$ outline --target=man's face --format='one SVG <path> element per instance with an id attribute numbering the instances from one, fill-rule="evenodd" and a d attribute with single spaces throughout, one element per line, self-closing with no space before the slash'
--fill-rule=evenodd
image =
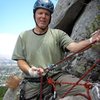
<path id="1" fill-rule="evenodd" d="M 39 28 L 44 29 L 48 27 L 50 21 L 51 15 L 51 14 L 48 10 L 42 9 L 37 9 L 35 13 L 35 19 L 36 23 Z"/>

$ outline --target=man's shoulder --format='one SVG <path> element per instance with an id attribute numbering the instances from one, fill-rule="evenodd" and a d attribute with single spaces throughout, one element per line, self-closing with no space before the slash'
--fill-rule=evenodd
<path id="1" fill-rule="evenodd" d="M 60 29 L 54 29 L 56 28 L 52 29 L 50 27 L 50 31 L 53 33 L 64 33 L 64 31 Z"/>
<path id="2" fill-rule="evenodd" d="M 20 33 L 21 38 L 22 37 L 30 34 L 32 30 L 30 29 L 31 30 L 26 30 Z"/>
<path id="3" fill-rule="evenodd" d="M 48 28 L 52 31 L 62 31 L 62 30 L 54 28 Z"/>
<path id="4" fill-rule="evenodd" d="M 54 34 L 55 35 L 59 35 L 66 34 L 63 30 L 59 29 L 50 29 L 50 33 Z"/>

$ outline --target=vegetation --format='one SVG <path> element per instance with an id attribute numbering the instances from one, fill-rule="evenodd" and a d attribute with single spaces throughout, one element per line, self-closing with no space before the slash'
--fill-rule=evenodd
<path id="1" fill-rule="evenodd" d="M 0 100 L 2 100 L 3 97 L 7 89 L 6 87 L 0 87 Z"/>

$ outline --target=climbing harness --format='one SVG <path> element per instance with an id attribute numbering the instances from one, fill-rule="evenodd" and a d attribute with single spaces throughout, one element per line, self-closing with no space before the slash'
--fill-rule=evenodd
<path id="1" fill-rule="evenodd" d="M 49 91 L 43 92 L 43 84 L 44 82 L 47 83 L 47 76 L 48 78 L 47 74 L 44 76 L 42 76 L 42 73 L 38 73 L 41 74 L 39 76 L 41 77 L 32 78 L 34 77 L 30 78 L 31 77 L 25 77 L 21 83 L 20 88 L 20 96 L 19 100 L 33 100 L 34 98 L 38 98 L 35 100 L 43 100 L 41 99 L 46 100 L 48 100 L 48 97 L 52 99 L 50 99 L 50 100 L 54 100 L 52 98 L 53 98 L 53 89 L 52 85 L 49 86 L 47 90 Z M 37 94 L 27 98 L 25 97 L 25 93 L 26 83 L 28 82 L 32 83 L 30 82 L 35 83 L 40 83 L 40 93 L 37 93 Z M 49 92 L 49 95 L 46 94 L 48 94 Z M 44 95 L 48 95 L 46 96 Z M 43 99 L 44 98 L 46 99 Z"/>
<path id="2" fill-rule="evenodd" d="M 25 86 L 27 82 L 26 80 L 23 80 L 20 87 L 20 98 L 19 96 L 20 100 L 25 100 L 25 94 L 24 96 L 25 92 Z"/>

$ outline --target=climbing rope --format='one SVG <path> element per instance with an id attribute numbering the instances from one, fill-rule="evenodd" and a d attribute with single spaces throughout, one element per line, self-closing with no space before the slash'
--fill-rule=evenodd
<path id="1" fill-rule="evenodd" d="M 91 47 L 91 45 L 95 44 L 97 41 L 95 41 L 91 43 L 84 47 L 78 51 L 69 55 L 70 56 L 63 57 L 65 58 L 59 61 L 54 64 L 53 64 L 48 68 L 45 69 L 46 72 L 48 72 L 55 69 L 57 66 L 58 65 L 64 62 L 65 61 L 69 60 L 70 58 L 77 54 L 86 50 Z"/>
<path id="2" fill-rule="evenodd" d="M 59 84 L 67 84 L 74 85 L 68 90 L 66 91 L 68 92 L 65 92 L 63 96 L 60 97 L 63 98 L 67 95 L 68 95 L 69 92 L 70 93 L 73 88 L 78 85 L 84 86 L 85 87 L 87 91 L 87 95 L 79 93 L 80 94 L 76 94 L 76 95 L 80 95 L 85 97 L 89 100 L 92 100 L 90 95 L 89 91 L 92 87 L 92 84 L 87 81 L 83 84 L 78 83 L 82 80 L 84 79 L 82 78 L 84 78 L 95 68 L 98 63 L 100 63 L 100 59 L 96 61 L 92 66 L 91 68 L 90 66 L 90 70 L 89 68 L 78 81 L 74 83 L 70 82 L 59 82 L 55 81 L 51 78 L 48 78 L 48 83 L 52 85 L 53 85 L 54 89 L 55 90 L 56 90 L 56 86 L 54 85 Z"/>
<path id="3" fill-rule="evenodd" d="M 83 75 L 78 81 L 74 83 L 66 82 L 58 82 L 51 79 L 53 78 L 48 78 L 47 80 L 49 85 L 50 83 L 53 87 L 54 95 L 54 99 L 56 96 L 56 89 L 55 85 L 58 84 L 68 84 L 73 85 L 68 91 L 63 94 L 64 95 L 60 97 L 63 98 L 69 93 L 70 93 L 70 92 L 75 86 L 80 85 L 84 86 L 85 87 L 87 91 L 87 95 L 79 93 L 80 94 L 76 94 L 76 95 L 80 95 L 85 97 L 89 100 L 91 100 L 91 95 L 90 97 L 89 89 L 93 88 L 92 87 L 92 84 L 88 82 L 85 82 L 85 84 L 81 84 L 79 83 L 83 78 L 87 76 L 87 74 L 89 74 L 94 68 L 95 66 L 96 68 L 96 64 L 99 62 L 100 64 L 100 59 L 98 60 L 97 60 L 95 64 L 91 67 L 90 68 L 87 72 L 83 74 Z M 62 60 L 61 60 L 58 62 L 50 66 L 49 68 L 45 69 L 45 73 L 46 71 L 47 73 L 52 70 L 54 70 L 57 66 L 58 65 L 67 60 L 68 60 L 73 56 L 78 53 L 82 52 L 91 47 L 91 45 L 96 43 L 98 41 L 95 41 L 91 43 L 85 47 L 74 53 L 66 57 Z M 41 83 L 40 96 L 40 100 L 42 100 L 42 82 L 43 84 L 42 80 L 42 76 L 41 79 Z"/>

